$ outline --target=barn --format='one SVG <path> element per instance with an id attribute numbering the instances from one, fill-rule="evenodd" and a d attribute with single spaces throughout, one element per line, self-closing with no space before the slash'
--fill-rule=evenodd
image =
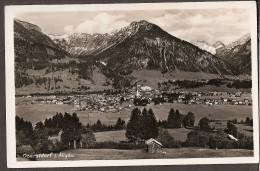
<path id="1" fill-rule="evenodd" d="M 145 142 L 148 154 L 149 153 L 153 153 L 162 152 L 162 147 L 163 145 L 159 142 L 156 140 L 152 138 L 151 138 Z"/>

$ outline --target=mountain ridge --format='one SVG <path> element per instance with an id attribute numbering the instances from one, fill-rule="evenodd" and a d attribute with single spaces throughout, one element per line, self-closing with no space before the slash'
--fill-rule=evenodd
<path id="1" fill-rule="evenodd" d="M 79 79 L 70 80 L 66 77 L 66 82 L 79 82 L 74 84 L 74 89 L 77 84 L 81 85 L 83 81 L 76 80 L 88 80 L 88 86 L 97 81 L 92 80 L 97 72 L 102 76 L 102 81 L 100 87 L 105 88 L 108 82 L 112 81 L 112 86 L 118 88 L 127 87 L 132 84 L 130 82 L 136 79 L 132 72 L 145 70 L 157 71 L 161 72 L 162 76 L 168 72 L 171 76 L 174 72 L 205 73 L 206 75 L 215 74 L 223 78 L 227 75 L 234 77 L 237 73 L 230 63 L 217 55 L 214 55 L 186 41 L 173 36 L 155 24 L 143 20 L 132 22 L 126 27 L 120 29 L 109 34 L 98 34 L 78 33 L 67 36 L 61 35 L 45 35 L 38 26 L 25 22 L 21 24 L 19 22 L 14 21 L 14 31 L 15 45 L 16 63 L 19 67 L 21 71 L 28 69 L 32 69 L 36 72 L 40 69 L 45 69 L 43 77 L 47 76 L 49 72 L 68 69 L 67 75 L 73 75 L 73 77 Z M 199 74 L 195 75 L 197 79 Z"/>

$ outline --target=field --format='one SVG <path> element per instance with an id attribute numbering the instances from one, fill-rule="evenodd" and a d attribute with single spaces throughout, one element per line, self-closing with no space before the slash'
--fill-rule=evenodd
<path id="1" fill-rule="evenodd" d="M 127 131 L 123 130 L 118 130 L 120 131 L 114 131 L 98 132 L 94 133 L 95 137 L 97 142 L 112 141 L 115 142 L 126 141 L 125 132 Z"/>
<path id="2" fill-rule="evenodd" d="M 16 97 L 16 115 L 21 117 L 28 121 L 30 121 L 34 124 L 45 119 L 54 115 L 58 112 L 64 113 L 65 112 L 76 113 L 80 119 L 80 121 L 84 124 L 90 123 L 91 124 L 95 123 L 98 119 L 104 124 L 111 125 L 115 124 L 119 117 L 128 122 L 132 110 L 124 110 L 117 113 L 110 112 L 106 113 L 99 111 L 95 110 L 77 111 L 73 111 L 73 106 L 65 104 L 59 105 L 54 104 L 30 103 L 36 99 L 32 98 L 26 98 Z M 201 118 L 206 117 L 210 119 L 225 120 L 233 120 L 235 117 L 239 121 L 243 119 L 244 121 L 247 117 L 252 118 L 252 106 L 242 105 L 221 105 L 207 106 L 203 104 L 189 105 L 178 103 L 164 103 L 166 104 L 158 105 L 148 104 L 145 108 L 152 108 L 158 121 L 167 119 L 170 108 L 178 109 L 181 113 L 186 115 L 189 112 L 193 112 L 196 119 L 195 126 Z M 141 106 L 140 109 L 144 109 Z"/>
<path id="3" fill-rule="evenodd" d="M 125 133 L 127 131 L 123 130 L 118 130 L 120 131 L 112 131 L 98 132 L 94 133 L 95 135 L 96 141 L 99 142 L 110 141 L 117 142 L 124 141 L 126 140 Z M 174 136 L 174 140 L 182 141 L 182 142 L 186 140 L 188 132 L 192 131 L 192 130 L 184 128 L 180 128 L 178 129 L 167 129 L 169 133 L 173 138 Z"/>
<path id="4" fill-rule="evenodd" d="M 249 92 L 251 92 L 251 88 L 246 89 L 242 89 L 228 88 L 227 86 L 223 85 L 222 85 L 218 87 L 217 87 L 213 85 L 204 85 L 204 86 L 196 88 L 192 88 L 188 89 L 188 88 L 182 90 L 189 91 L 204 92 L 211 92 L 215 91 L 220 92 L 234 92 L 238 91 L 251 93 Z"/>
<path id="5" fill-rule="evenodd" d="M 183 142 L 186 141 L 187 137 L 187 134 L 193 130 L 184 128 L 179 128 L 177 129 L 167 129 L 167 130 L 172 137 L 174 138 L 174 140 Z"/>
<path id="6" fill-rule="evenodd" d="M 245 134 L 247 136 L 253 136 L 253 127 L 252 126 L 248 126 L 241 124 L 236 124 L 235 126 L 237 127 L 239 132 Z"/>
<path id="7" fill-rule="evenodd" d="M 106 149 L 85 149 L 67 150 L 62 152 L 62 153 L 67 154 L 72 154 L 75 156 L 70 158 L 65 159 L 64 157 L 54 157 L 38 159 L 39 161 L 54 160 L 117 160 L 122 159 L 120 160 L 129 159 L 158 159 L 185 158 L 206 158 L 229 157 L 248 157 L 253 156 L 253 150 L 237 149 L 217 149 L 219 150 L 211 149 L 189 148 L 180 148 L 176 149 L 163 149 L 166 153 L 164 154 L 160 153 L 150 154 L 143 150 L 128 150 Z M 17 158 L 18 161 L 25 160 L 22 158 Z"/>
<path id="8" fill-rule="evenodd" d="M 144 84 L 153 88 L 158 88 L 158 82 L 162 82 L 170 80 L 199 80 L 203 79 L 207 80 L 211 79 L 222 78 L 217 74 L 210 74 L 201 72 L 197 72 L 177 71 L 177 70 L 163 74 L 160 71 L 156 70 L 142 70 L 138 71 L 134 71 L 131 75 L 135 77 L 138 80 L 143 81 L 139 84 L 145 83 Z M 236 89 L 228 88 L 225 86 L 215 87 L 217 86 L 203 86 L 205 87 L 200 87 L 195 89 L 191 89 L 191 91 L 199 91 L 203 90 L 204 92 L 211 91 L 236 91 Z M 247 75 L 240 75 L 238 76 L 241 80 L 246 79 L 251 79 L 251 76 Z M 228 75 L 224 76 L 228 79 L 235 79 L 236 77 Z M 252 90 L 250 89 L 241 89 L 239 90 L 249 92 Z"/>

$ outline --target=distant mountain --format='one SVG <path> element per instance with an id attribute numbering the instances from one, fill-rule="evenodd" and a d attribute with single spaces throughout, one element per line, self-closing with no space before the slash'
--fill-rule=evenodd
<path id="1" fill-rule="evenodd" d="M 129 74 L 134 70 L 147 69 L 155 69 L 160 70 L 164 73 L 178 70 L 196 72 L 200 72 L 218 74 L 222 76 L 226 74 L 231 75 L 233 74 L 230 67 L 221 59 L 195 46 L 190 43 L 175 37 L 169 34 L 156 25 L 143 20 L 138 22 L 133 22 L 128 26 L 117 32 L 114 36 L 117 35 L 121 38 L 120 41 L 111 45 L 107 48 L 97 53 L 91 54 L 93 60 L 100 61 L 107 63 L 102 69 L 109 74 L 115 75 L 120 74 L 124 75 Z"/>
<path id="2" fill-rule="evenodd" d="M 220 41 L 218 41 L 212 45 L 215 49 L 217 49 L 225 47 L 225 44 Z"/>
<path id="3" fill-rule="evenodd" d="M 110 34 L 94 34 L 80 33 L 76 33 L 72 35 L 67 37 L 63 37 L 59 36 L 60 37 L 54 36 L 50 36 L 55 43 L 56 43 L 62 48 L 68 52 L 72 54 L 77 56 L 81 55 L 91 55 L 100 53 L 105 50 L 119 43 L 132 34 L 132 31 L 130 27 L 126 27 L 118 31 L 116 31 Z"/>
<path id="4" fill-rule="evenodd" d="M 15 60 L 18 66 L 19 65 L 25 65 L 23 66 L 27 68 L 42 67 L 39 65 L 43 65 L 54 59 L 61 59 L 71 55 L 62 49 L 55 43 L 45 34 L 43 33 L 39 27 L 33 24 L 15 19 L 14 22 L 14 40 Z"/>
<path id="5" fill-rule="evenodd" d="M 16 87 L 22 87 L 29 84 L 36 83 L 35 91 L 38 91 L 38 81 L 35 74 L 42 78 L 49 77 L 57 77 L 56 80 L 62 79 L 58 86 L 55 82 L 53 87 L 39 83 L 43 91 L 49 91 L 57 89 L 65 91 L 71 88 L 84 88 L 89 87 L 93 89 L 99 88 L 103 90 L 110 87 L 119 88 L 130 86 L 132 81 L 143 77 L 140 73 L 151 71 L 158 74 L 162 77 L 166 76 L 169 78 L 176 73 L 182 73 L 179 75 L 189 75 L 189 79 L 196 75 L 196 79 L 200 79 L 211 78 L 212 73 L 222 78 L 226 75 L 233 76 L 237 73 L 231 64 L 223 56 L 219 57 L 212 54 L 214 49 L 218 47 L 222 48 L 227 47 L 219 42 L 213 45 L 206 45 L 206 42 L 199 42 L 209 48 L 202 49 L 186 41 L 180 39 L 171 35 L 156 25 L 143 20 L 137 22 L 135 21 L 131 23 L 127 26 L 110 34 L 95 34 L 79 33 L 68 36 L 58 35 L 45 35 L 38 26 L 18 20 L 14 20 L 15 60 L 19 70 L 17 80 L 21 83 Z M 156 85 L 153 80 L 152 75 L 148 78 L 142 78 L 146 81 Z M 23 84 L 25 77 L 27 82 Z M 31 69 L 34 71 L 29 71 L 26 69 Z M 205 50 L 211 51 L 211 53 Z"/>
<path id="6" fill-rule="evenodd" d="M 251 36 L 249 33 L 242 36 L 242 37 L 235 41 L 223 47 L 217 49 L 217 51 L 216 56 L 220 57 L 227 62 L 232 65 L 236 68 L 236 72 L 240 74 L 247 74 L 251 75 Z"/>
<path id="7" fill-rule="evenodd" d="M 192 44 L 200 48 L 201 49 L 206 51 L 214 55 L 216 54 L 216 49 L 217 49 L 214 45 L 216 44 L 212 45 L 211 45 L 205 41 L 195 40 L 191 41 Z"/>
<path id="8" fill-rule="evenodd" d="M 251 36 L 250 33 L 247 33 L 237 40 L 225 46 L 221 47 L 217 49 L 217 55 L 220 56 L 224 56 L 230 52 L 233 50 L 231 49 L 237 48 L 243 45 L 248 41 L 251 40 Z"/>

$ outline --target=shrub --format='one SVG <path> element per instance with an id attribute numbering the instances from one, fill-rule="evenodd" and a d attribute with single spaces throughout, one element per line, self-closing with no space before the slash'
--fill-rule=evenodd
<path id="1" fill-rule="evenodd" d="M 21 155 L 22 156 L 24 154 L 29 155 L 34 154 L 34 151 L 32 147 L 30 146 L 32 145 L 23 145 L 19 147 L 18 147 L 16 151 L 17 155 Z"/>
<path id="2" fill-rule="evenodd" d="M 194 131 L 190 131 L 192 132 L 188 133 L 186 142 L 186 146 L 195 147 L 207 147 L 209 145 L 210 133 L 208 132 L 196 130 Z"/>
<path id="3" fill-rule="evenodd" d="M 166 129 L 160 129 L 158 138 L 157 139 L 158 141 L 162 143 L 163 147 L 168 148 L 179 148 L 181 147 L 180 142 L 174 140 L 174 138 L 170 135 Z"/>
<path id="4" fill-rule="evenodd" d="M 199 122 L 200 130 L 207 132 L 211 132 L 212 130 L 210 126 L 209 125 L 209 119 L 207 118 L 202 118 Z"/>
<path id="5" fill-rule="evenodd" d="M 219 148 L 223 145 L 221 145 L 223 141 L 226 141 L 227 139 L 227 135 L 225 134 L 223 130 L 217 130 L 217 132 L 211 135 L 209 141 L 209 147 L 212 148 Z"/>
<path id="6" fill-rule="evenodd" d="M 188 112 L 188 113 L 185 117 L 184 115 L 183 122 L 184 127 L 193 127 L 194 126 L 195 118 L 194 114 L 192 112 Z"/>
<path id="7" fill-rule="evenodd" d="M 237 128 L 233 123 L 229 122 L 227 122 L 227 133 L 232 135 L 237 138 L 238 134 L 237 136 L 238 133 Z"/>

